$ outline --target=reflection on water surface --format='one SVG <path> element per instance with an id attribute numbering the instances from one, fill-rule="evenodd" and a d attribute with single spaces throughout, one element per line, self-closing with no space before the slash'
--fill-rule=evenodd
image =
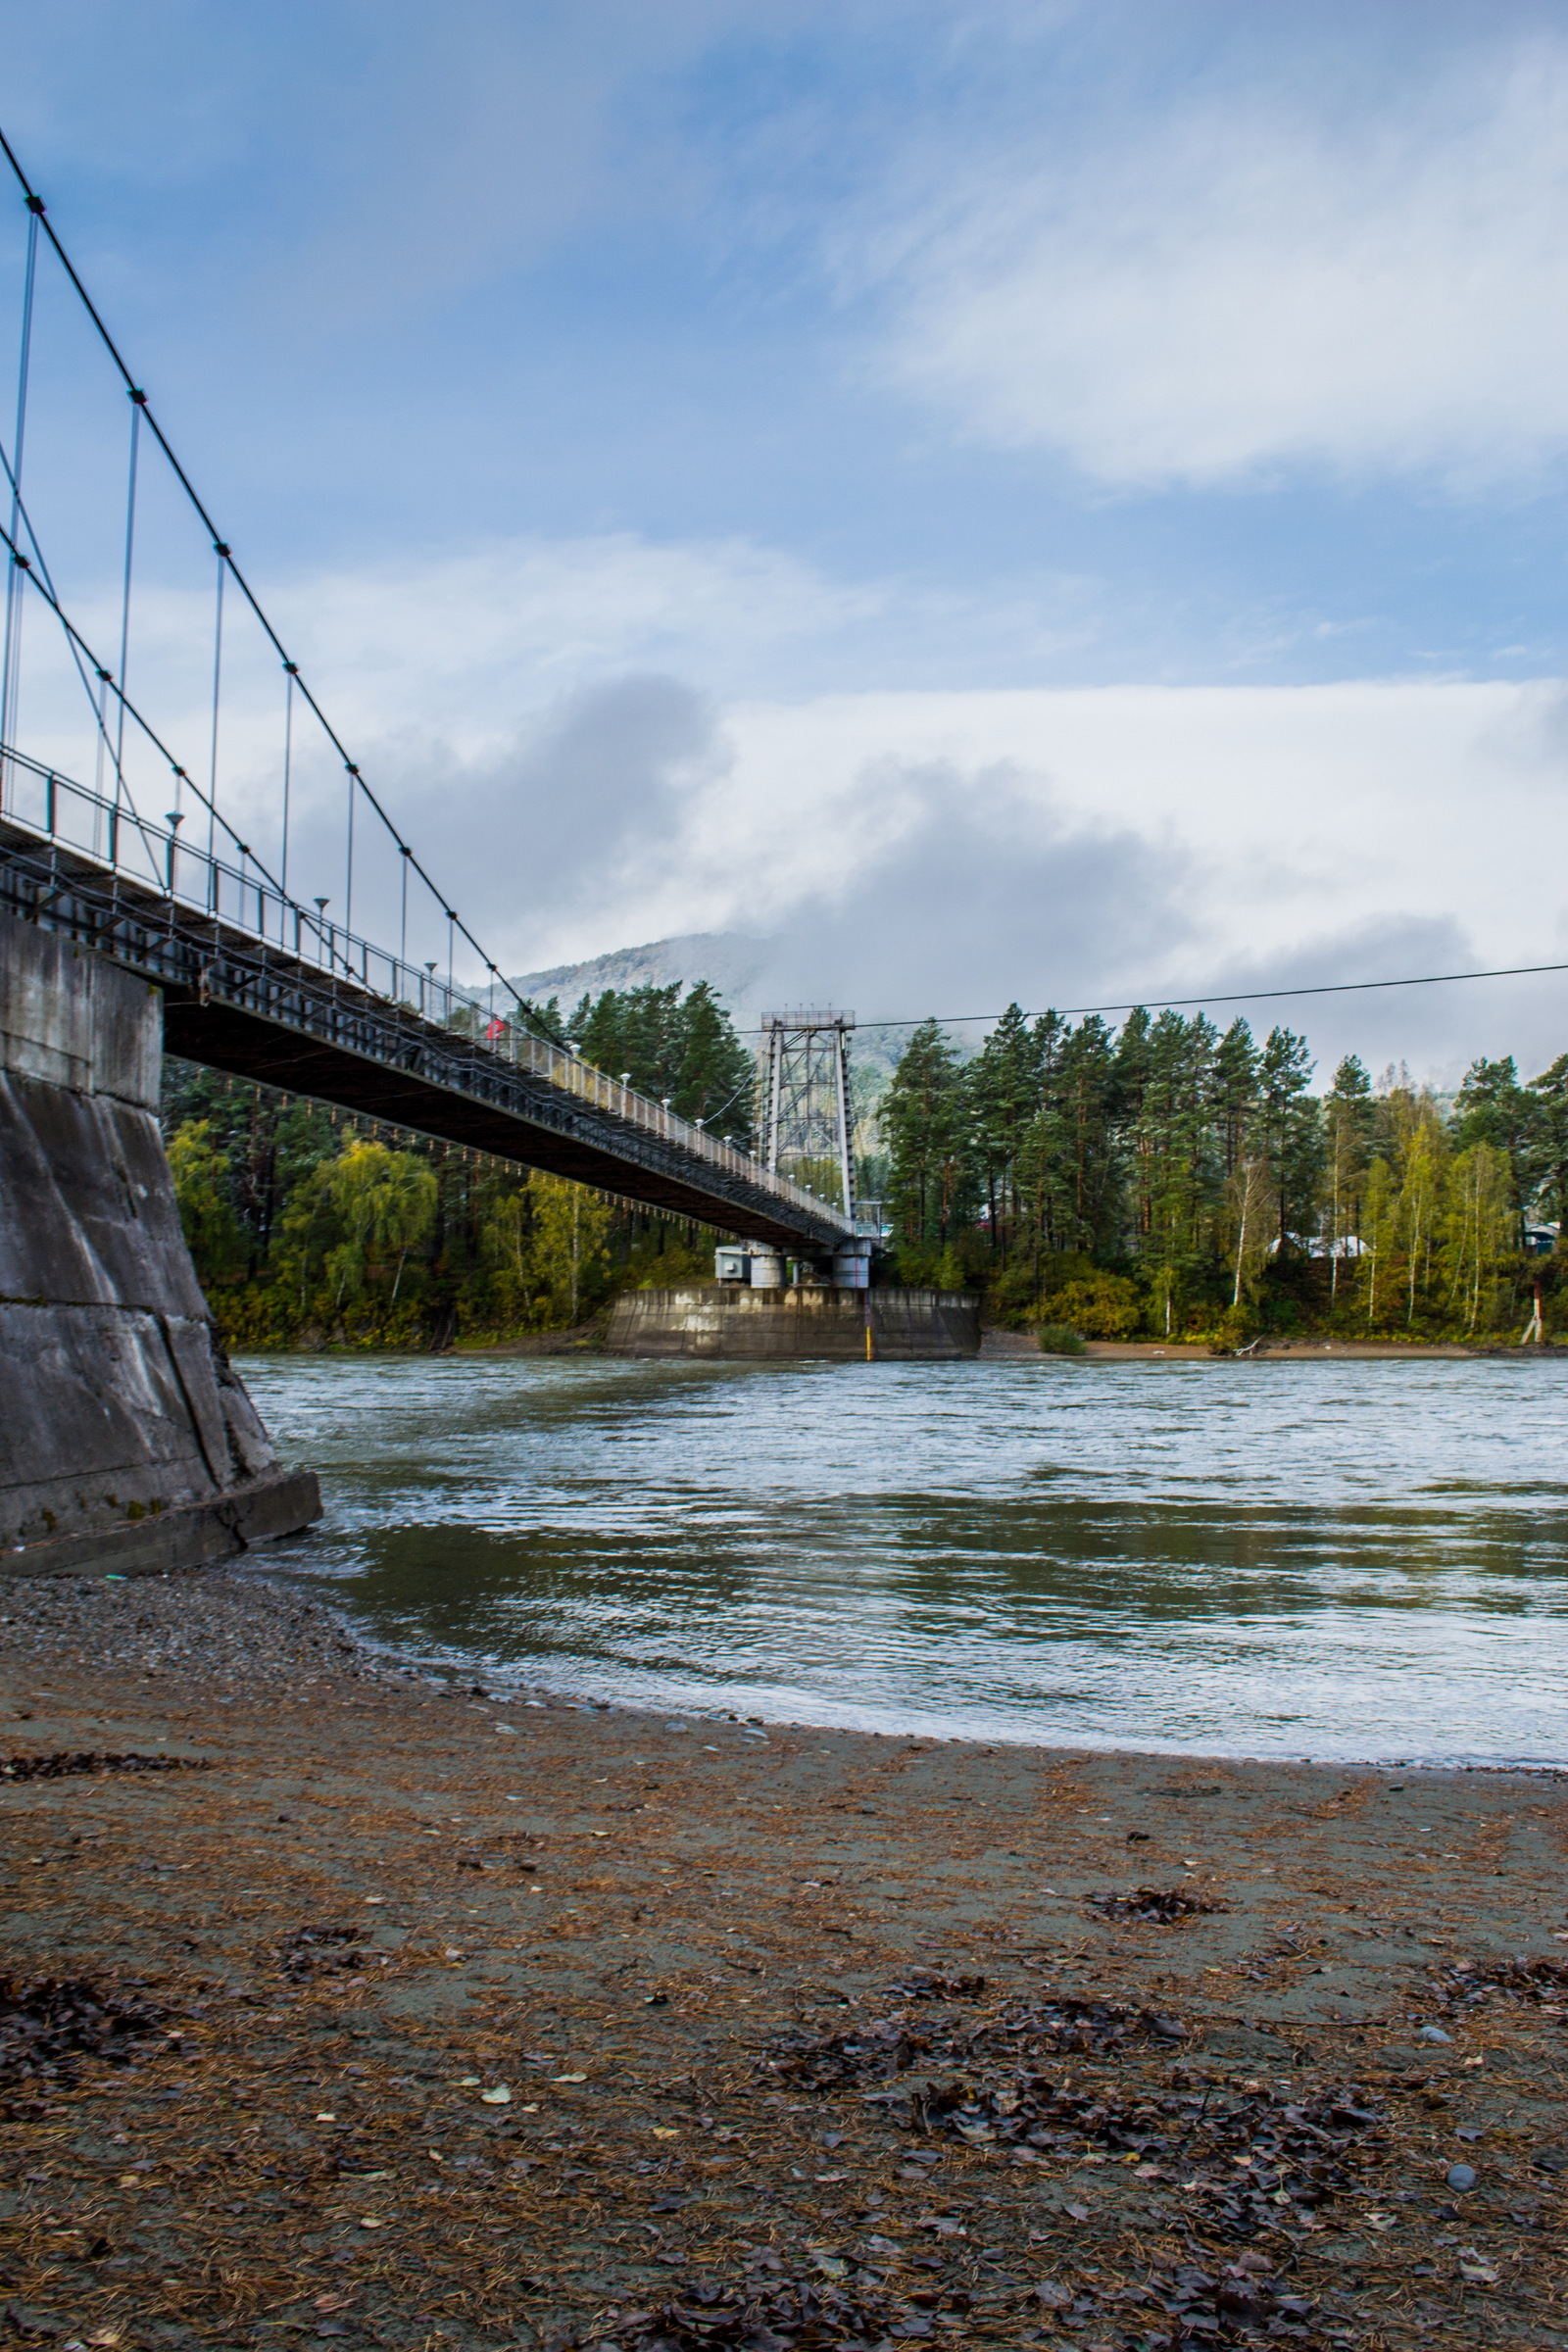
<path id="1" fill-rule="evenodd" d="M 950 1365 L 652 1365 L 605 1359 L 250 1358 L 243 1372 L 285 1453 L 319 1469 L 329 1511 L 322 1533 L 288 1560 L 373 1635 L 424 1656 L 483 1661 L 582 1692 L 676 1707 L 1002 1739 L 1325 1756 L 1568 1760 L 1560 1689 L 1568 1519 L 1561 1438 L 1568 1369 L 1549 1362 L 1066 1363 L 1033 1359 Z"/>

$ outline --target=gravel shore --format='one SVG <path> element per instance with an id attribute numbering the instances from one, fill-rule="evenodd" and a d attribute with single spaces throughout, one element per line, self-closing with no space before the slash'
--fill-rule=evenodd
<path id="1" fill-rule="evenodd" d="M 131 1583 L 15 1580 L 0 1586 L 0 2341 L 106 2348 L 261 2346 L 299 2336 L 414 2347 L 618 2346 L 620 2352 L 984 2344 L 1138 2352 L 1178 2345 L 1568 2346 L 1559 2256 L 1568 2168 L 1568 1926 L 1562 1775 L 1369 1770 L 978 1745 L 630 1712 L 429 1675 L 365 1649 L 325 1608 L 254 1569 Z"/>

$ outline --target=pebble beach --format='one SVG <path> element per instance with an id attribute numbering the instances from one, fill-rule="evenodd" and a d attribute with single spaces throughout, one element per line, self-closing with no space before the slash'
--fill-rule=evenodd
<path id="1" fill-rule="evenodd" d="M 1563 1775 L 1548 1771 L 1413 1771 L 1006 1746 L 631 1711 L 423 1669 L 370 1648 L 274 1566 L 128 1582 L 14 1579 L 0 1588 L 0 2311 L 16 2342 L 172 2350 L 322 2339 L 403 2346 L 655 2348 L 993 2344 L 1130 2352 L 1198 2344 L 1568 2344 L 1559 2257 L 1568 2161 L 1568 1925 Z"/>

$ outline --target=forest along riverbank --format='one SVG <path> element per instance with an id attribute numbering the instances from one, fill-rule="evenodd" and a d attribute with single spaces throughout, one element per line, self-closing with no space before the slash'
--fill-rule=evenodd
<path id="1" fill-rule="evenodd" d="M 15 1583 L 0 1589 L 0 1878 L 5 1903 L 0 2082 L 9 2196 L 0 2243 L 8 2322 L 22 2339 L 177 2347 L 275 2343 L 280 2332 L 423 2346 L 975 2343 L 1133 2347 L 1225 2339 L 1378 2346 L 1568 2343 L 1555 2244 L 1568 2159 L 1563 1775 L 1359 1770 L 1006 1747 L 648 1715 L 435 1681 L 360 1649 L 327 1611 L 251 1574 L 123 1584 Z"/>

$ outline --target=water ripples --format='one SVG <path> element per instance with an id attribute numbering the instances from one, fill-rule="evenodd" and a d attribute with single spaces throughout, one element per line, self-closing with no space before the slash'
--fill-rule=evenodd
<path id="1" fill-rule="evenodd" d="M 1568 1762 L 1560 1675 L 1568 1563 L 1568 1483 L 1561 1475 L 1566 1368 L 1548 1361 L 1067 1363 L 1028 1359 L 942 1366 L 705 1365 L 461 1357 L 250 1358 L 242 1369 L 281 1446 L 319 1471 L 329 1511 L 323 1531 L 288 1562 L 374 1636 L 415 1652 L 649 1705 L 1016 1740 L 1363 1758 Z"/>

